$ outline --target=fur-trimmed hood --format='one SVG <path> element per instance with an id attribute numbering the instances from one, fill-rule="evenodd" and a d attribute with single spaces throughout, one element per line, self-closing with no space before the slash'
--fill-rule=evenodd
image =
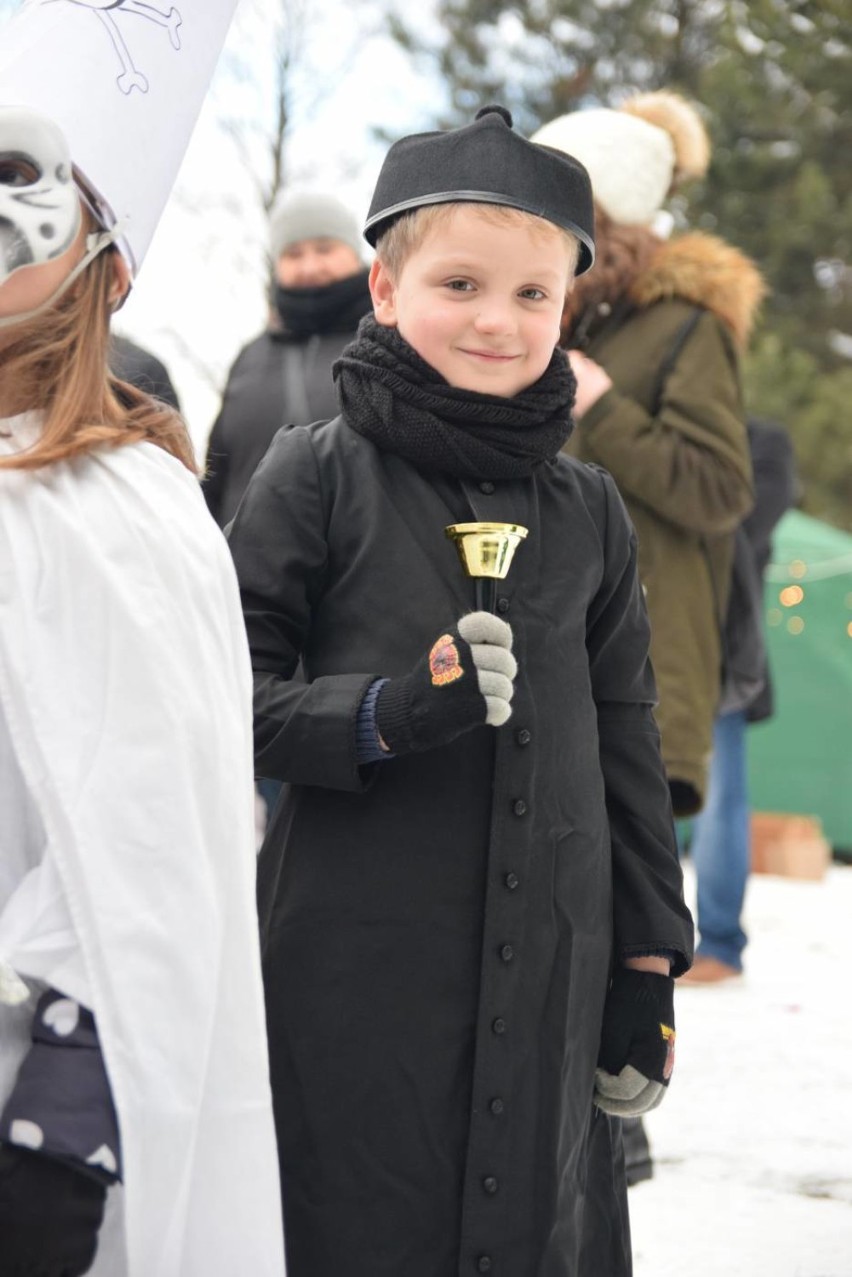
<path id="1" fill-rule="evenodd" d="M 677 297 L 704 307 L 714 313 L 729 329 L 738 345 L 744 348 L 748 341 L 759 305 L 768 290 L 758 268 L 744 253 L 717 237 L 701 232 L 690 232 L 663 243 L 648 267 L 633 283 L 630 290 L 631 299 L 643 309 L 662 299 Z"/>

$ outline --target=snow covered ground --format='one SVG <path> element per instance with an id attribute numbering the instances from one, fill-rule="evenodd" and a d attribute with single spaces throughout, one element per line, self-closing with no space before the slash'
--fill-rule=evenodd
<path id="1" fill-rule="evenodd" d="M 656 1162 L 655 1178 L 629 1190 L 636 1277 L 852 1277 L 852 886 L 852 867 L 833 866 L 821 883 L 758 875 L 749 880 L 745 925 L 750 937 L 743 983 L 713 988 L 680 987 L 676 996 L 677 1062 L 670 1092 L 662 1106 L 645 1119 Z M 694 889 L 687 861 L 687 898 Z"/>

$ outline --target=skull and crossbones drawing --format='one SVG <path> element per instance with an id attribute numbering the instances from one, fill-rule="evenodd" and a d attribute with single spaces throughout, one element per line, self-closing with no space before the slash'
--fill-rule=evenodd
<path id="1" fill-rule="evenodd" d="M 134 89 L 147 94 L 149 86 L 147 78 L 135 65 L 127 43 L 116 20 L 118 14 L 136 15 L 167 29 L 172 48 L 178 51 L 181 47 L 180 30 L 183 16 L 175 6 L 165 11 L 141 0 L 40 0 L 41 4 L 66 3 L 92 11 L 106 28 L 122 68 L 116 82 L 121 92 L 128 96 Z"/>

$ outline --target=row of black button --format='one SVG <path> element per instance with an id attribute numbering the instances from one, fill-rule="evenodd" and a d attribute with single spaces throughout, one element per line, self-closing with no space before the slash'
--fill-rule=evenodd
<path id="1" fill-rule="evenodd" d="M 489 1100 L 489 1112 L 497 1118 L 505 1113 L 505 1100 L 498 1095 Z M 487 1175 L 482 1180 L 483 1190 L 490 1196 L 496 1195 L 499 1190 L 499 1182 L 495 1176 Z M 490 1273 L 493 1268 L 492 1258 L 488 1255 L 480 1255 L 476 1261 L 476 1270 L 481 1273 Z M 509 870 L 504 876 L 503 881 L 507 890 L 514 891 L 520 886 L 519 874 Z M 504 963 L 510 963 L 516 957 L 513 945 L 505 944 L 498 949 L 499 956 Z M 515 738 L 518 745 L 524 747 L 530 744 L 532 739 L 531 732 L 525 728 L 516 730 Z M 508 1027 L 504 1017 L 496 1017 L 492 1023 L 492 1031 L 498 1036 L 505 1035 Z M 513 813 L 520 817 L 525 815 L 529 809 L 524 799 L 515 799 L 512 805 Z M 498 601 L 498 611 L 505 613 L 509 611 L 509 600 L 502 597 Z M 487 494 L 494 491 L 494 485 L 486 481 L 480 484 L 480 489 Z"/>
<path id="2" fill-rule="evenodd" d="M 499 1181 L 494 1175 L 486 1175 L 482 1181 L 483 1190 L 489 1195 L 496 1195 L 499 1190 Z M 492 1115 L 499 1116 L 505 1112 L 505 1104 L 503 1098 L 498 1096 L 491 1099 L 489 1103 L 489 1109 Z M 513 960 L 515 956 L 513 946 L 506 944 L 499 948 L 499 955 L 502 960 L 507 963 Z M 497 1017 L 492 1023 L 492 1030 L 496 1035 L 501 1036 L 507 1031 L 506 1021 L 501 1017 Z M 491 1268 L 491 1259 L 487 1256 L 481 1256 L 477 1262 L 479 1272 L 488 1272 Z M 515 887 L 518 881 L 517 876 L 509 873 L 507 880 L 511 879 Z"/>

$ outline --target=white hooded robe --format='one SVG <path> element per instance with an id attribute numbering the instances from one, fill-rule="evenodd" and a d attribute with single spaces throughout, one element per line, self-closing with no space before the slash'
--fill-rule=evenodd
<path id="1" fill-rule="evenodd" d="M 256 917 L 250 666 L 235 577 L 226 543 L 209 516 L 196 481 L 179 462 L 154 445 L 141 442 L 35 471 L 0 470 L 0 795 L 7 815 L 0 843 L 0 987 L 13 988 L 18 976 L 41 978 L 89 1005 L 95 1014 L 121 1131 L 125 1186 L 110 1191 L 110 1207 L 93 1273 L 106 1277 L 279 1277 L 284 1273 L 279 1184 L 269 1084 Z M 0 1103 L 5 1100 L 26 1045 L 33 1000 L 21 1007 L 0 1006 Z M 31 443 L 39 421 L 27 416 L 0 423 L 0 456 Z"/>

